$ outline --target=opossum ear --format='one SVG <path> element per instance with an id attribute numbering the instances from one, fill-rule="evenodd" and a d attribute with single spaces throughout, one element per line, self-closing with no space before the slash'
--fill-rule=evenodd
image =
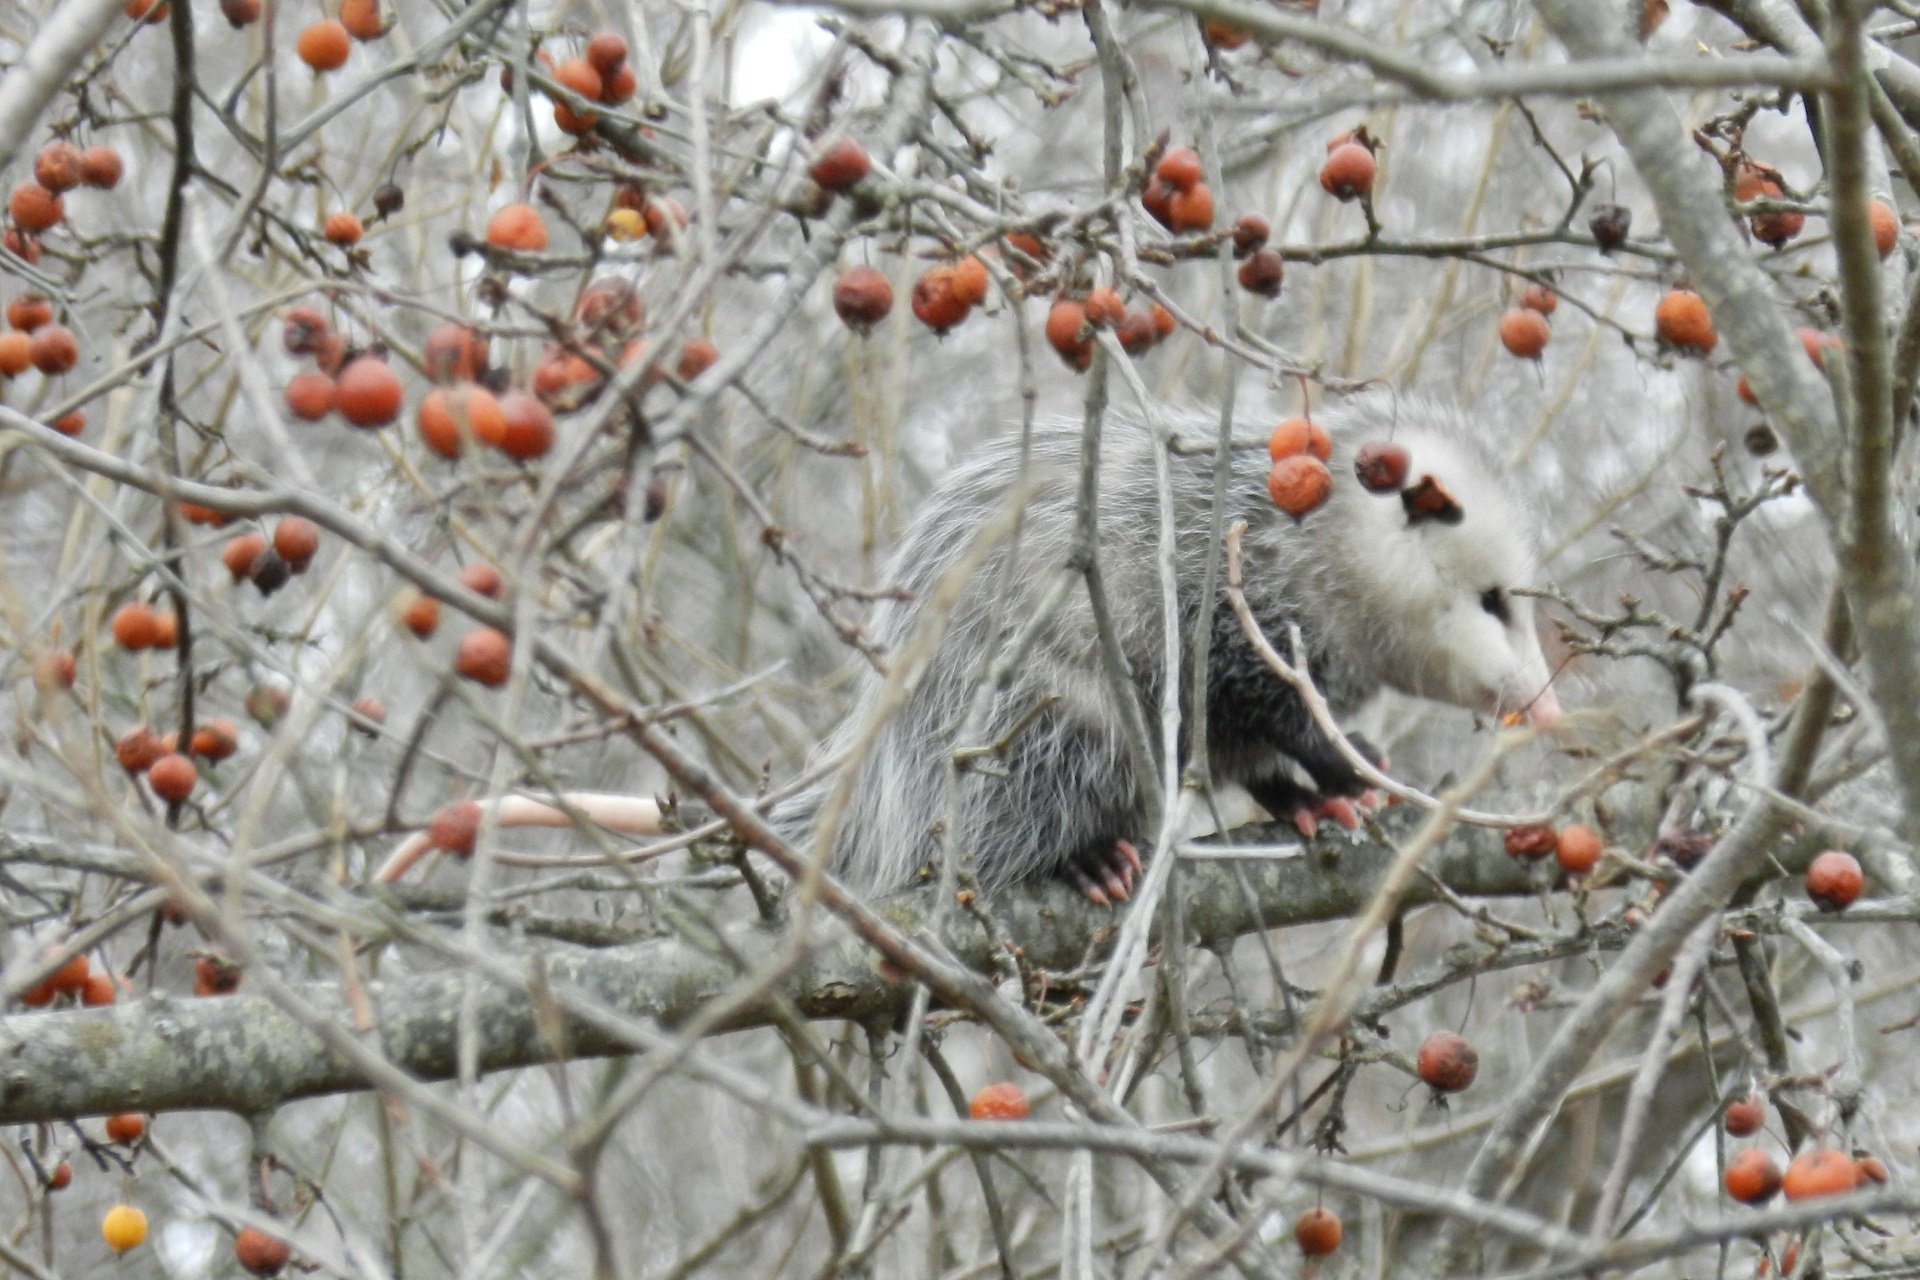
<path id="1" fill-rule="evenodd" d="M 1430 473 L 1401 491 L 1401 498 L 1410 526 L 1429 520 L 1449 525 L 1458 525 L 1464 517 L 1463 509 Z"/>

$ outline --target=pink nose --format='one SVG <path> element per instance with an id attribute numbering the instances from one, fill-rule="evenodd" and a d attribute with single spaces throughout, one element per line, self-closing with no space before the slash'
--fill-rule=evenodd
<path id="1" fill-rule="evenodd" d="M 1526 711 L 1528 720 L 1535 728 L 1550 730 L 1557 726 L 1562 718 L 1562 707 L 1552 686 L 1546 686 L 1535 698 Z"/>

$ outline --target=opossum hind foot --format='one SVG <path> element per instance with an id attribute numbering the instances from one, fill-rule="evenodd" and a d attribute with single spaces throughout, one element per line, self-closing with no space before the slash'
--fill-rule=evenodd
<path id="1" fill-rule="evenodd" d="M 1136 846 L 1123 839 L 1096 842 L 1085 847 L 1066 861 L 1061 870 L 1062 877 L 1098 907 L 1129 900 L 1136 878 L 1144 868 Z"/>

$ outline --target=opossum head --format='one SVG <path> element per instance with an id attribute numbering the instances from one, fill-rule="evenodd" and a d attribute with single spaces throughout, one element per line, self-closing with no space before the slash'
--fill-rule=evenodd
<path id="1" fill-rule="evenodd" d="M 1326 529 L 1339 542 L 1350 590 L 1344 611 L 1349 627 L 1361 627 L 1382 681 L 1403 691 L 1497 716 L 1518 712 L 1540 727 L 1551 727 L 1562 714 L 1536 628 L 1533 598 L 1515 591 L 1530 586 L 1536 567 L 1530 514 L 1500 479 L 1495 462 L 1456 431 L 1424 429 L 1414 414 L 1394 436 L 1412 454 L 1406 489 L 1399 496 L 1368 493 L 1352 481 L 1352 452 L 1362 440 L 1346 432 L 1332 461 L 1338 479 Z"/>

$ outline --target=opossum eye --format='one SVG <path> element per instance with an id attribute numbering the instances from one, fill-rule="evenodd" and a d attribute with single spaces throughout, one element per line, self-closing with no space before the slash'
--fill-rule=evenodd
<path id="1" fill-rule="evenodd" d="M 1480 604 L 1483 610 L 1505 624 L 1511 622 L 1507 599 L 1502 590 L 1497 587 L 1484 590 L 1480 596 Z"/>

